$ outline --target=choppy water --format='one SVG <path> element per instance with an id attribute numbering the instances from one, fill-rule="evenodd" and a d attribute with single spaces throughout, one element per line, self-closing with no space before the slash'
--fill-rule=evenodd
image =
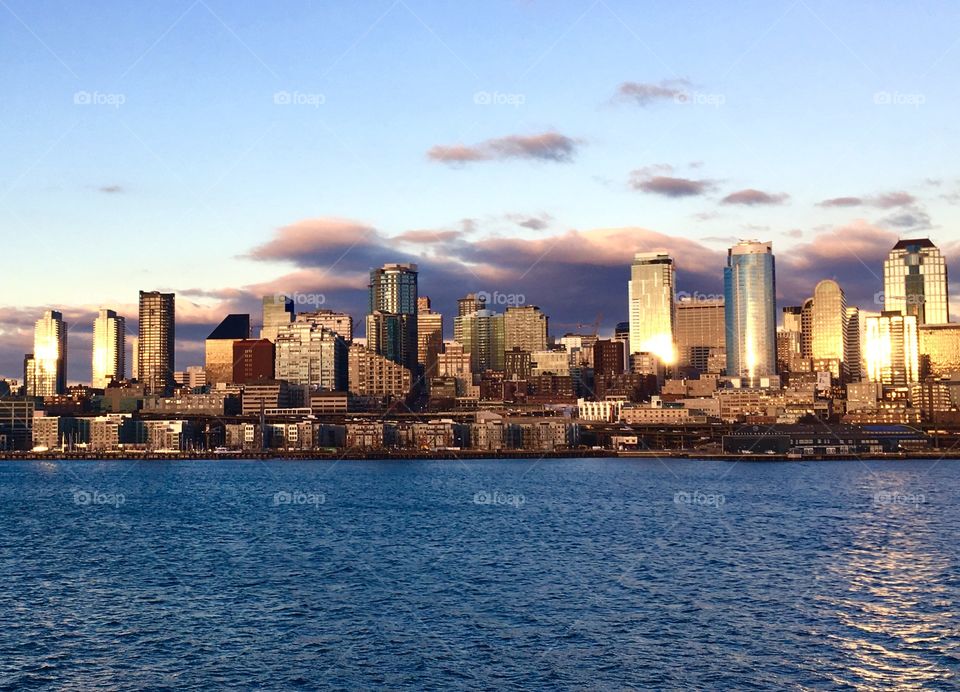
<path id="1" fill-rule="evenodd" d="M 469 688 L 586 689 L 960 689 L 960 462 L 742 463 L 640 460 L 460 461 L 456 462 L 0 462 L 0 689 L 176 688 L 427 689 Z"/>

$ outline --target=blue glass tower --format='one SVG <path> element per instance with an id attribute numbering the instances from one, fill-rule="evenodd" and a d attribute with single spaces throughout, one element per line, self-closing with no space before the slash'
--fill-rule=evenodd
<path id="1" fill-rule="evenodd" d="M 728 262 L 724 272 L 727 372 L 728 376 L 747 378 L 752 382 L 759 378 L 776 374 L 776 299 L 775 264 L 771 242 L 742 241 L 728 251 Z"/>

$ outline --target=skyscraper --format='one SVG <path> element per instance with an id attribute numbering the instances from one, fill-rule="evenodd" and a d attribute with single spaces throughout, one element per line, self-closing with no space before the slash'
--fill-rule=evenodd
<path id="1" fill-rule="evenodd" d="M 919 375 L 919 362 L 918 321 L 916 315 L 904 315 L 898 311 L 884 311 L 879 315 L 866 318 L 866 349 L 867 373 L 870 380 L 888 387 L 906 387 L 918 381 Z"/>
<path id="2" fill-rule="evenodd" d="M 847 365 L 847 369 L 850 382 L 860 382 L 863 378 L 862 349 L 862 316 L 858 307 L 848 306 L 847 310 L 846 329 L 847 333 L 845 361 Z"/>
<path id="3" fill-rule="evenodd" d="M 234 347 L 235 342 L 250 339 L 250 314 L 229 314 L 205 340 L 205 364 L 207 383 L 212 386 L 222 383 L 233 383 Z"/>
<path id="4" fill-rule="evenodd" d="M 92 356 L 92 387 L 99 389 L 104 389 L 113 381 L 123 380 L 125 376 L 125 318 L 117 315 L 115 311 L 107 309 L 100 309 L 98 316 L 94 322 Z"/>
<path id="5" fill-rule="evenodd" d="M 423 371 L 425 382 L 429 383 L 430 379 L 437 376 L 437 359 L 443 348 L 443 317 L 441 313 L 432 310 L 430 298 L 426 296 L 418 296 L 417 322 L 418 342 L 418 358 L 419 364 Z"/>
<path id="6" fill-rule="evenodd" d="M 418 357 L 417 320 L 418 272 L 416 264 L 387 264 L 380 268 L 371 270 L 369 288 L 369 310 L 366 327 L 367 347 L 376 353 L 407 368 L 414 374 L 417 370 Z"/>
<path id="7" fill-rule="evenodd" d="M 835 379 L 845 378 L 847 374 L 847 306 L 844 292 L 835 280 L 826 279 L 819 282 L 815 288 L 811 316 L 811 345 L 814 367 L 817 371 L 830 372 Z"/>
<path id="8" fill-rule="evenodd" d="M 504 314 L 504 349 L 508 351 L 518 348 L 527 352 L 546 350 L 548 343 L 548 317 L 536 306 L 515 306 L 507 308 Z"/>
<path id="9" fill-rule="evenodd" d="M 464 352 L 470 355 L 472 373 L 482 373 L 487 370 L 503 371 L 504 367 L 504 315 L 490 310 L 482 309 L 467 315 L 458 316 L 454 321 L 454 339 L 463 346 Z"/>
<path id="10" fill-rule="evenodd" d="M 292 299 L 285 295 L 275 294 L 262 297 L 262 326 L 259 338 L 275 341 L 280 328 L 293 322 L 295 309 Z"/>
<path id="11" fill-rule="evenodd" d="M 68 325 L 63 320 L 62 312 L 47 310 L 35 325 L 33 363 L 33 389 L 27 392 L 28 396 L 46 397 L 64 393 L 66 389 L 67 351 L 67 337 Z"/>
<path id="12" fill-rule="evenodd" d="M 900 240 L 891 251 L 884 263 L 884 311 L 899 311 L 917 318 L 918 326 L 929 324 L 944 324 L 949 322 L 948 280 L 946 263 L 939 249 L 928 239 Z"/>
<path id="13" fill-rule="evenodd" d="M 328 391 L 345 391 L 347 386 L 348 348 L 345 340 L 337 333 L 300 315 L 295 321 L 279 330 L 275 345 L 275 368 L 276 378 L 293 384 L 304 385 Z"/>
<path id="14" fill-rule="evenodd" d="M 775 263 L 771 242 L 742 241 L 728 251 L 728 261 L 724 272 L 726 345 L 727 357 L 727 375 L 752 379 L 776 374 L 776 292 Z"/>
<path id="15" fill-rule="evenodd" d="M 138 373 L 140 381 L 144 384 L 146 393 L 155 394 L 169 394 L 174 386 L 175 356 L 175 295 L 156 292 L 148 292 L 140 291 L 139 298 Z"/>
<path id="16" fill-rule="evenodd" d="M 725 308 L 723 299 L 709 299 L 687 298 L 677 302 L 675 331 L 679 365 L 696 367 L 702 373 L 708 372 L 708 363 L 710 355 L 722 352 L 725 347 Z"/>
<path id="17" fill-rule="evenodd" d="M 628 284 L 630 336 L 629 350 L 631 355 L 642 352 L 655 354 L 665 366 L 676 362 L 676 349 L 674 339 L 674 328 L 675 312 L 674 308 L 675 290 L 674 261 L 667 253 L 636 253 L 631 270 L 631 278 Z"/>

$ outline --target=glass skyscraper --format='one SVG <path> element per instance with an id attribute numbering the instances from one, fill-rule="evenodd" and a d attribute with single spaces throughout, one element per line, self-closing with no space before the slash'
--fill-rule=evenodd
<path id="1" fill-rule="evenodd" d="M 174 387 L 175 339 L 175 297 L 173 293 L 147 292 L 141 291 L 139 295 L 139 334 L 137 355 L 138 359 L 138 378 L 145 386 L 146 393 L 157 394 L 169 394 Z"/>
<path id="2" fill-rule="evenodd" d="M 877 317 L 871 316 L 866 319 L 866 353 L 868 377 L 872 381 L 890 387 L 905 387 L 918 381 L 920 364 L 919 352 L 918 321 L 916 315 L 904 315 L 897 311 L 884 311 Z"/>
<path id="3" fill-rule="evenodd" d="M 742 241 L 728 251 L 728 262 L 724 272 L 726 342 L 727 358 L 727 375 L 752 379 L 776 374 L 776 298 L 775 263 L 771 242 Z"/>
<path id="4" fill-rule="evenodd" d="M 664 365 L 673 365 L 677 359 L 674 338 L 675 314 L 675 284 L 674 261 L 667 253 L 636 253 L 631 269 L 631 277 L 628 283 L 629 331 L 629 354 L 648 353 L 655 355 Z"/>
<path id="5" fill-rule="evenodd" d="M 64 393 L 66 389 L 67 349 L 67 338 L 68 324 L 64 322 L 62 313 L 57 311 L 47 311 L 35 324 L 34 347 L 33 359 L 30 365 L 32 378 L 27 378 L 28 396 L 47 397 Z"/>
<path id="6" fill-rule="evenodd" d="M 928 239 L 900 240 L 891 251 L 884 263 L 884 310 L 915 316 L 919 326 L 926 324 L 945 324 L 949 322 L 948 281 L 946 263 L 939 249 Z"/>
<path id="7" fill-rule="evenodd" d="M 115 311 L 101 308 L 94 323 L 92 354 L 92 387 L 99 389 L 104 389 L 113 381 L 119 381 L 125 378 L 125 318 L 117 315 Z"/>
<path id="8" fill-rule="evenodd" d="M 367 348 L 378 354 L 409 369 L 414 374 L 418 368 L 418 338 L 417 321 L 418 299 L 418 270 L 416 264 L 387 264 L 370 272 L 369 295 L 369 312 L 366 323 Z"/>

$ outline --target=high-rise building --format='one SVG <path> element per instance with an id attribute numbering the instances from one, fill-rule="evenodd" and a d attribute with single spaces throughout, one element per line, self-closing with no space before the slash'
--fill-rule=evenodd
<path id="1" fill-rule="evenodd" d="M 624 355 L 625 345 L 622 341 L 612 340 L 598 340 L 594 345 L 594 369 L 596 376 L 600 376 L 616 374 L 620 374 L 624 372 Z"/>
<path id="2" fill-rule="evenodd" d="M 63 321 L 62 313 L 57 311 L 48 311 L 35 323 L 33 362 L 33 387 L 27 391 L 28 396 L 47 397 L 66 393 L 67 347 L 68 324 Z"/>
<path id="3" fill-rule="evenodd" d="M 847 379 L 847 306 L 844 291 L 836 281 L 827 278 L 819 282 L 815 288 L 811 316 L 812 340 L 811 344 L 813 360 L 818 371 L 829 372 L 834 379 Z"/>
<path id="4" fill-rule="evenodd" d="M 275 375 L 277 379 L 298 385 L 304 385 L 328 391 L 345 391 L 347 386 L 347 343 L 340 335 L 299 315 L 295 321 L 279 330 L 275 344 Z"/>
<path id="5" fill-rule="evenodd" d="M 349 347 L 348 358 L 348 385 L 350 393 L 359 396 L 386 398 L 403 398 L 411 391 L 413 383 L 411 370 L 358 344 L 354 344 Z"/>
<path id="6" fill-rule="evenodd" d="M 470 354 L 472 372 L 480 374 L 487 370 L 503 371 L 504 367 L 505 342 L 504 337 L 504 315 L 484 309 L 466 315 L 458 316 L 454 321 L 454 339 L 463 346 L 464 352 Z"/>
<path id="7" fill-rule="evenodd" d="M 516 306 L 507 308 L 504 314 L 504 350 L 511 350 L 515 348 L 530 352 L 545 350 L 548 344 L 548 317 L 536 306 Z"/>
<path id="8" fill-rule="evenodd" d="M 486 308 L 486 295 L 471 293 L 457 301 L 458 307 L 458 316 L 465 316 Z"/>
<path id="9" fill-rule="evenodd" d="M 222 383 L 233 383 L 234 345 L 237 341 L 250 339 L 250 314 L 229 314 L 207 338 L 205 344 L 205 366 L 208 384 L 212 386 Z"/>
<path id="10" fill-rule="evenodd" d="M 125 319 L 112 310 L 101 308 L 94 323 L 92 353 L 92 387 L 99 389 L 104 389 L 109 386 L 110 382 L 123 380 L 125 376 Z"/>
<path id="11" fill-rule="evenodd" d="M 919 358 L 918 321 L 916 315 L 904 315 L 898 311 L 884 311 L 877 317 L 867 317 L 866 322 L 866 344 L 867 373 L 870 380 L 886 387 L 906 387 L 918 381 L 919 377 Z"/>
<path id="12" fill-rule="evenodd" d="M 777 333 L 777 357 L 778 371 L 784 373 L 807 369 L 797 366 L 802 357 L 803 311 L 802 306 L 787 306 L 782 308 L 783 322 Z"/>
<path id="13" fill-rule="evenodd" d="M 630 354 L 641 352 L 653 353 L 668 367 L 676 362 L 675 332 L 674 328 L 675 312 L 674 306 L 675 288 L 674 262 L 670 255 L 663 253 L 636 253 L 631 269 L 631 278 L 628 284 L 630 343 L 629 348 Z"/>
<path id="14" fill-rule="evenodd" d="M 371 270 L 370 275 L 366 341 L 368 349 L 407 368 L 413 373 L 417 371 L 418 356 L 417 317 L 418 275 L 417 264 L 387 264 L 380 268 Z"/>
<path id="15" fill-rule="evenodd" d="M 813 359 L 813 314 L 814 298 L 811 297 L 805 300 L 801 308 L 801 357 L 807 359 Z"/>
<path id="16" fill-rule="evenodd" d="M 234 363 L 233 384 L 248 384 L 254 382 L 271 380 L 275 379 L 275 344 L 268 339 L 260 339 L 258 340 L 246 340 L 234 342 L 233 359 Z"/>
<path id="17" fill-rule="evenodd" d="M 438 354 L 443 351 L 443 317 L 441 313 L 432 310 L 430 298 L 426 296 L 419 296 L 417 314 L 418 350 L 418 364 L 422 368 L 425 382 L 429 383 L 431 378 L 436 376 Z"/>
<path id="18" fill-rule="evenodd" d="M 629 369 L 630 335 L 629 322 L 617 322 L 612 340 L 623 344 L 623 366 L 625 372 Z"/>
<path id="19" fill-rule="evenodd" d="M 948 280 L 946 263 L 939 249 L 928 239 L 900 240 L 891 251 L 884 263 L 884 311 L 896 311 L 917 317 L 918 326 L 929 324 L 944 324 L 949 322 Z"/>
<path id="20" fill-rule="evenodd" d="M 859 382 L 863 379 L 863 373 L 861 337 L 862 329 L 862 317 L 859 308 L 854 306 L 848 306 L 846 318 L 846 329 L 847 333 L 845 363 L 846 361 L 849 381 L 854 383 Z"/>
<path id="21" fill-rule="evenodd" d="M 709 355 L 724 351 L 726 344 L 725 319 L 725 308 L 723 299 L 710 299 L 684 298 L 676 303 L 675 337 L 677 346 L 678 364 L 682 366 L 691 366 L 704 373 L 708 371 Z"/>
<path id="22" fill-rule="evenodd" d="M 771 242 L 742 241 L 728 251 L 728 261 L 724 273 L 727 375 L 751 380 L 776 374 L 776 292 L 775 263 Z"/>
<path id="23" fill-rule="evenodd" d="M 140 291 L 139 299 L 138 374 L 147 394 L 169 394 L 173 390 L 175 365 L 175 295 L 171 293 L 149 292 Z"/>
<path id="24" fill-rule="evenodd" d="M 943 325 L 926 325 L 919 327 L 919 350 L 922 363 L 923 376 L 928 376 L 960 379 L 960 324 L 945 324 Z"/>
<path id="25" fill-rule="evenodd" d="M 262 297 L 262 326 L 259 338 L 275 341 L 279 329 L 291 323 L 295 315 L 295 307 L 292 299 L 285 295 L 275 294 Z"/>
<path id="26" fill-rule="evenodd" d="M 340 335 L 345 341 L 350 342 L 353 340 L 353 319 L 351 315 L 347 313 L 339 312 L 328 309 L 321 309 L 316 311 L 299 313 L 296 319 L 309 322 L 315 325 L 324 327 Z"/>

